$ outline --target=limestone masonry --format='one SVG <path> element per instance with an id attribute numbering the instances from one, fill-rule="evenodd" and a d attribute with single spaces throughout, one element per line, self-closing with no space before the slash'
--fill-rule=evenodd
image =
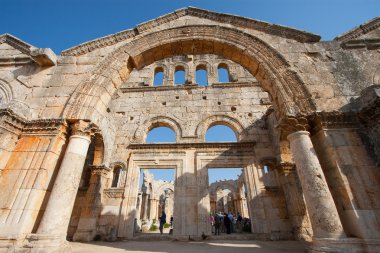
<path id="1" fill-rule="evenodd" d="M 188 7 L 141 24 L 134 28 L 81 44 L 56 55 L 49 49 L 36 48 L 9 34 L 0 35 L 0 226 L 0 252 L 44 253 L 49 252 L 72 252 L 66 240 L 80 241 L 133 239 L 142 221 L 152 223 L 163 209 L 174 216 L 173 239 L 201 238 L 202 234 L 211 235 L 209 212 L 224 208 L 242 212 L 251 219 L 252 237 L 258 240 L 304 240 L 312 242 L 309 252 L 380 253 L 380 18 L 375 18 L 330 41 L 321 41 L 319 36 L 295 29 L 245 18 Z M 226 125 L 235 132 L 238 141 L 230 143 L 211 143 L 205 141 L 206 130 L 215 125 Z M 209 168 L 244 168 L 238 181 L 226 181 L 208 185 Z M 146 137 L 150 130 L 163 126 L 171 128 L 176 134 L 176 143 L 146 144 Z M 144 188 L 138 187 L 142 170 L 175 168 L 175 182 L 153 182 L 148 173 L 144 175 Z M 207 74 L 207 85 L 198 85 L 197 76 L 202 71 Z M 221 195 L 222 189 L 233 189 L 233 195 Z M 174 77 L 183 74 L 182 84 Z M 228 76 L 226 80 L 221 79 L 222 70 Z M 247 194 L 240 194 L 243 184 Z"/>

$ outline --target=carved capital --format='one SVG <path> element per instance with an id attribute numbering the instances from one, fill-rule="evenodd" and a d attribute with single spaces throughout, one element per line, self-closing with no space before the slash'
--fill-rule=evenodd
<path id="1" fill-rule="evenodd" d="M 80 120 L 72 124 L 71 125 L 71 135 L 78 135 L 82 136 L 89 137 L 93 136 L 97 131 L 98 130 L 96 126 L 92 123 L 87 121 L 81 120 Z"/>
<path id="2" fill-rule="evenodd" d="M 95 165 L 90 165 L 89 168 L 91 171 L 91 175 L 102 176 L 106 177 L 111 170 L 111 169 L 107 167 L 104 165 L 97 166 Z"/>
<path id="3" fill-rule="evenodd" d="M 295 173 L 295 165 L 294 163 L 284 162 L 279 164 L 278 163 L 277 169 L 279 173 L 284 175 L 286 176 L 290 174 Z"/>
<path id="4" fill-rule="evenodd" d="M 280 129 L 281 133 L 281 139 L 286 139 L 287 136 L 292 133 L 299 131 L 308 131 L 310 127 L 308 121 L 308 119 L 304 116 L 287 116 L 289 117 L 284 117 L 280 119 L 279 124 L 276 126 Z"/>

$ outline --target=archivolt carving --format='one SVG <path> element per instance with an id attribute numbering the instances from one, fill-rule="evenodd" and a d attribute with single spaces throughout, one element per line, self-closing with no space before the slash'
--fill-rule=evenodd
<path id="1" fill-rule="evenodd" d="M 141 68 L 156 61 L 177 54 L 205 54 L 209 53 L 219 55 L 236 62 L 244 67 L 256 77 L 266 91 L 268 91 L 273 99 L 274 105 L 281 115 L 288 115 L 307 114 L 315 110 L 315 106 L 310 99 L 311 95 L 297 74 L 291 70 L 286 60 L 276 51 L 266 43 L 252 35 L 243 32 L 237 29 L 211 25 L 196 25 L 172 28 L 143 35 L 120 47 L 113 52 L 99 65 L 90 78 L 77 88 L 72 96 L 64 113 L 65 118 L 87 118 L 91 120 L 100 121 L 105 113 L 107 106 L 93 109 L 90 105 L 97 104 L 93 101 L 98 101 L 100 96 L 107 92 L 112 95 L 128 77 L 133 67 Z M 107 105 L 110 101 L 111 95 L 108 100 L 103 102 Z"/>
<path id="2" fill-rule="evenodd" d="M 0 104 L 7 103 L 13 98 L 13 94 L 11 88 L 8 83 L 0 79 Z"/>
<path id="3" fill-rule="evenodd" d="M 174 131 L 176 135 L 176 139 L 178 142 L 178 140 L 182 135 L 182 130 L 179 124 L 173 119 L 168 117 L 162 116 L 157 116 L 159 117 L 154 117 L 145 121 L 144 123 L 139 126 L 135 132 L 133 142 L 136 143 L 144 143 L 147 135 L 150 130 L 157 127 L 168 127 Z"/>
<path id="4" fill-rule="evenodd" d="M 244 128 L 241 123 L 237 120 L 229 116 L 223 115 L 214 115 L 207 118 L 200 123 L 197 127 L 196 131 L 196 135 L 199 137 L 203 136 L 203 140 L 205 140 L 205 135 L 208 129 L 213 126 L 218 125 L 224 125 L 231 128 L 234 132 L 238 140 L 242 139 L 241 138 L 241 133 L 243 132 Z"/>

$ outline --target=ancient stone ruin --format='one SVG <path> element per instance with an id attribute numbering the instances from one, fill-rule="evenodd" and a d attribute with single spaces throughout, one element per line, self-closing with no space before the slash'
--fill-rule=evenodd
<path id="1" fill-rule="evenodd" d="M 210 189 L 206 175 L 209 168 L 243 168 L 246 191 L 247 211 L 251 220 L 252 236 L 259 240 L 307 240 L 313 242 L 309 252 L 380 252 L 380 126 L 379 122 L 380 84 L 380 18 L 373 19 L 330 41 L 321 41 L 319 36 L 303 31 L 250 19 L 193 8 L 185 8 L 139 25 L 134 28 L 81 44 L 56 55 L 49 49 L 36 48 L 9 34 L 0 35 L 0 213 L 0 252 L 71 252 L 66 239 L 77 241 L 134 239 L 136 218 L 141 214 L 138 208 L 140 174 L 141 170 L 155 168 L 175 168 L 173 212 L 174 219 L 173 238 L 200 238 L 202 234 L 211 235 L 211 228 L 208 222 L 214 196 Z M 205 143 L 205 132 L 214 125 L 226 125 L 235 132 L 238 141 L 229 143 Z M 171 128 L 176 133 L 176 143 L 148 144 L 145 140 L 150 130 L 162 126 Z M 196 82 L 199 70 L 207 74 L 207 81 L 201 85 Z M 185 75 L 181 83 L 174 78 L 177 71 Z M 228 80 L 220 80 L 220 71 L 228 72 Z"/>

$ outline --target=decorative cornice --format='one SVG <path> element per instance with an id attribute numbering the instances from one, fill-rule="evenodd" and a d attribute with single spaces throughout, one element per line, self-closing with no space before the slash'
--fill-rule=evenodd
<path id="1" fill-rule="evenodd" d="M 8 34 L 4 34 L 0 36 L 0 44 L 2 43 L 6 43 L 10 45 L 21 52 L 27 55 L 30 55 L 31 50 L 36 48 L 31 45 L 23 41 L 12 35 Z"/>
<path id="2" fill-rule="evenodd" d="M 33 120 L 26 123 L 25 126 L 22 131 L 22 134 L 33 135 L 55 135 L 59 133 L 61 133 L 66 134 L 68 125 L 66 121 L 62 119 L 42 119 L 38 120 Z"/>
<path id="3" fill-rule="evenodd" d="M 283 37 L 301 42 L 308 43 L 318 42 L 321 37 L 314 34 L 292 28 L 278 25 L 234 15 L 218 13 L 192 7 L 187 7 L 162 16 L 138 25 L 133 29 L 123 31 L 84 43 L 69 49 L 62 51 L 61 55 L 66 56 L 77 56 L 85 54 L 99 48 L 113 45 L 121 41 L 133 38 L 158 26 L 172 21 L 184 16 L 190 16 L 207 19 L 218 22 L 229 24 L 238 27 L 252 29 Z"/>
<path id="4" fill-rule="evenodd" d="M 119 198 L 119 199 L 123 198 L 124 190 L 124 188 L 109 188 L 111 189 L 106 189 L 103 191 L 105 196 L 108 198 Z"/>
<path id="5" fill-rule="evenodd" d="M 127 147 L 128 149 L 137 150 L 146 150 L 169 149 L 174 150 L 193 149 L 193 148 L 200 149 L 204 148 L 207 149 L 213 148 L 218 149 L 241 149 L 252 148 L 255 146 L 255 142 L 237 142 L 235 143 L 172 143 L 168 144 L 168 143 L 146 144 L 131 144 Z"/>
<path id="6" fill-rule="evenodd" d="M 380 17 L 377 17 L 361 25 L 356 27 L 345 33 L 341 35 L 336 37 L 334 40 L 341 42 L 343 42 L 356 39 L 357 38 L 380 27 Z"/>
<path id="7" fill-rule="evenodd" d="M 13 133 L 17 134 L 21 133 L 22 130 L 27 122 L 25 118 L 21 117 L 16 114 L 10 109 L 6 108 L 8 109 L 0 109 L 0 126 L 3 127 L 9 131 L 13 132 Z"/>
<path id="8" fill-rule="evenodd" d="M 31 59 L 41 66 L 51 66 L 56 65 L 56 56 L 53 51 L 49 48 L 37 48 L 23 41 L 12 35 L 8 34 L 0 35 L 0 44 L 5 43 L 20 51 L 22 53 L 26 55 Z M 2 57 L 0 60 L 0 65 L 15 64 L 25 64 L 29 63 L 28 58 L 24 57 L 18 57 L 16 58 L 12 56 L 10 57 Z"/>
<path id="9" fill-rule="evenodd" d="M 68 125 L 66 121 L 62 119 L 43 119 L 27 121 L 26 119 L 16 114 L 10 109 L 0 109 L 0 125 L 15 133 L 19 134 L 28 135 L 55 135 L 58 133 L 64 133 L 65 135 Z"/>
<path id="10" fill-rule="evenodd" d="M 310 116 L 309 117 L 309 121 L 312 128 L 312 132 L 315 133 L 323 129 L 346 128 L 358 128 L 359 126 L 359 122 L 355 112 L 346 112 L 334 111 L 332 112 L 317 112 Z"/>
<path id="11" fill-rule="evenodd" d="M 380 48 L 380 38 L 376 39 L 365 39 L 351 40 L 343 42 L 342 43 L 342 47 L 346 49 L 365 48 L 369 49 L 367 50 L 372 50 Z"/>

